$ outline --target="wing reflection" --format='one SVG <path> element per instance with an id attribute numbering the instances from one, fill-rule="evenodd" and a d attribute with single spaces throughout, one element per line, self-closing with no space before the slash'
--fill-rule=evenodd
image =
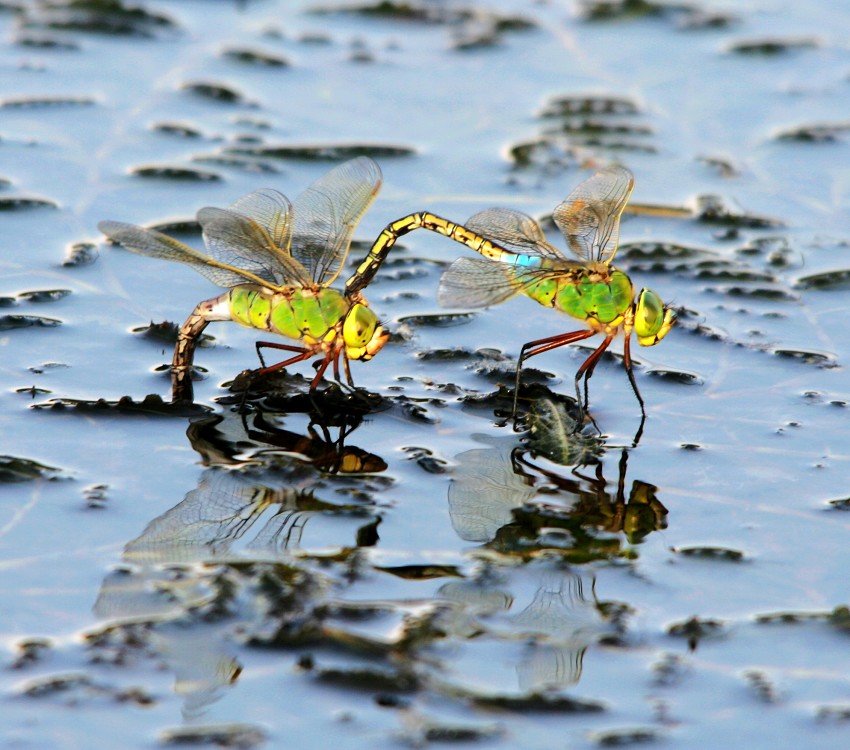
<path id="1" fill-rule="evenodd" d="M 212 624 L 203 624 L 186 631 L 178 625 L 179 620 L 198 607 L 209 606 L 216 595 L 213 579 L 217 562 L 274 564 L 300 548 L 343 549 L 376 543 L 378 519 L 368 493 L 383 488 L 377 479 L 346 478 L 347 474 L 381 473 L 387 466 L 380 457 L 344 443 L 360 422 L 356 420 L 331 425 L 317 421 L 315 412 L 304 416 L 308 423 L 304 431 L 288 430 L 283 421 L 297 423 L 299 416 L 256 411 L 247 418 L 228 412 L 191 423 L 187 434 L 206 465 L 195 488 L 189 491 L 180 503 L 151 521 L 139 536 L 126 544 L 122 557 L 123 567 L 104 578 L 94 610 L 97 617 L 112 621 L 107 629 L 129 623 L 154 624 L 154 645 L 176 675 L 175 692 L 182 696 L 184 716 L 197 717 L 239 677 L 242 668 L 225 645 L 230 641 Z M 321 498 L 353 497 L 357 488 L 357 501 L 341 502 Z M 351 535 L 339 538 L 342 529 Z M 330 473 L 338 476 L 329 484 Z"/>
<path id="2" fill-rule="evenodd" d="M 540 561 L 499 576 L 488 570 L 474 580 L 455 581 L 444 584 L 438 591 L 440 598 L 459 604 L 452 630 L 453 636 L 478 642 L 487 638 L 521 642 L 515 668 L 520 689 L 527 694 L 576 685 L 580 680 L 585 652 L 591 644 L 616 634 L 616 626 L 604 612 L 604 607 L 595 597 L 593 577 L 551 561 Z"/>
<path id="3" fill-rule="evenodd" d="M 525 694 L 541 694 L 550 689 L 576 685 L 580 680 L 585 652 L 590 645 L 618 633 L 617 606 L 597 601 L 592 576 L 578 571 L 577 564 L 638 556 L 636 548 L 652 532 L 667 527 L 667 511 L 658 499 L 656 486 L 635 479 L 626 493 L 629 448 L 616 452 L 616 482 L 606 480 L 607 447 L 601 438 L 577 432 L 566 406 L 555 400 L 540 399 L 529 416 L 530 431 L 521 439 L 514 435 L 507 438 L 475 437 L 489 446 L 465 451 L 455 457 L 457 465 L 448 493 L 449 514 L 455 531 L 462 540 L 481 544 L 488 565 L 477 579 L 444 584 L 438 594 L 460 606 L 453 622 L 455 636 L 480 642 L 488 637 L 524 641 L 516 660 L 517 681 Z"/>
<path id="4" fill-rule="evenodd" d="M 508 443 L 493 440 L 494 447 L 469 450 L 454 457 L 458 465 L 448 491 L 449 515 L 455 531 L 462 540 L 474 542 L 490 542 L 501 528 L 512 521 L 514 509 L 531 500 L 537 494 L 537 490 L 527 482 L 525 478 L 515 472 L 512 460 L 515 443 L 512 438 Z"/>
<path id="5" fill-rule="evenodd" d="M 603 617 L 595 600 L 585 598 L 584 581 L 580 575 L 566 570 L 560 575 L 552 571 L 543 575 L 531 603 L 512 618 L 512 626 L 530 639 L 526 656 L 517 666 L 519 686 L 526 691 L 538 691 L 550 687 L 575 685 L 580 681 L 584 655 L 587 647 L 612 630 Z"/>
<path id="6" fill-rule="evenodd" d="M 601 438 L 576 433 L 557 403 L 552 402 L 538 407 L 545 418 L 534 421 L 525 443 L 514 437 L 494 439 L 478 437 L 492 447 L 466 451 L 455 457 L 458 465 L 448 492 L 449 513 L 456 533 L 464 540 L 483 543 L 498 551 L 526 557 L 551 549 L 572 562 L 636 555 L 635 547 L 652 532 L 667 527 L 667 510 L 657 497 L 657 486 L 634 479 L 627 497 L 626 482 L 629 448 L 620 450 L 616 483 L 609 483 L 605 476 L 605 446 Z"/>

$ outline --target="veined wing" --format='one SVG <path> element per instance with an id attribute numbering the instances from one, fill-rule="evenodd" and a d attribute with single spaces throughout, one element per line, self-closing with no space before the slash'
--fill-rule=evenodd
<path id="1" fill-rule="evenodd" d="M 440 305 L 446 307 L 475 308 L 490 306 L 505 301 L 543 279 L 560 276 L 568 269 L 535 269 L 477 258 L 459 258 L 441 276 L 437 298 Z M 582 267 L 580 263 L 567 261 L 569 266 Z"/>
<path id="2" fill-rule="evenodd" d="M 292 206 L 288 198 L 276 190 L 269 188 L 264 188 L 251 193 L 241 198 L 231 205 L 230 209 L 256 222 L 266 231 L 275 247 L 281 250 L 285 255 L 289 256 L 292 230 Z"/>
<path id="3" fill-rule="evenodd" d="M 101 221 L 98 225 L 99 230 L 112 240 L 119 243 L 128 250 L 141 255 L 185 263 L 216 285 L 227 288 L 250 282 L 268 286 L 273 280 L 210 257 L 162 233 L 135 225 L 111 221 Z"/>
<path id="4" fill-rule="evenodd" d="M 628 169 L 620 166 L 609 166 L 599 171 L 577 186 L 573 192 L 553 211 L 553 219 L 564 234 L 572 251 L 583 260 L 610 263 L 618 248 L 620 218 L 634 186 L 634 177 Z"/>
<path id="5" fill-rule="evenodd" d="M 198 211 L 197 218 L 202 227 L 204 239 L 208 251 L 213 258 L 232 267 L 244 269 L 266 280 L 266 285 L 275 288 L 290 286 L 312 286 L 312 280 L 302 265 L 275 246 L 267 231 L 255 221 L 232 210 L 208 207 Z"/>
<path id="6" fill-rule="evenodd" d="M 523 213 L 507 208 L 489 208 L 474 215 L 464 224 L 467 228 L 515 254 L 532 258 L 565 259 L 564 254 L 546 240 L 543 230 L 537 221 Z M 533 265 L 533 263 L 519 263 L 523 265 Z M 495 259 L 507 261 L 507 258 Z"/>
<path id="7" fill-rule="evenodd" d="M 292 256 L 306 268 L 312 280 L 324 286 L 332 284 L 337 277 L 348 252 L 354 229 L 376 196 L 381 184 L 381 173 L 377 164 L 369 157 L 358 157 L 340 165 L 315 181 L 293 203 L 294 218 L 291 248 Z"/>

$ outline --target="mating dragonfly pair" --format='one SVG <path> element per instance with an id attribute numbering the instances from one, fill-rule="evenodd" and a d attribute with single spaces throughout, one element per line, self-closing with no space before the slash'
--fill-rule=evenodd
<path id="1" fill-rule="evenodd" d="M 354 230 L 380 189 L 382 172 L 372 159 L 360 157 L 340 165 L 315 181 L 293 203 L 272 188 L 252 192 L 226 209 L 202 208 L 198 213 L 207 255 L 159 232 L 133 225 L 105 220 L 97 226 L 107 237 L 138 254 L 185 263 L 228 292 L 199 303 L 180 329 L 172 364 L 173 400 L 192 400 L 191 373 L 195 346 L 203 329 L 212 321 L 229 320 L 299 342 L 299 346 L 261 341 L 256 344 L 263 374 L 315 357 L 322 357 L 310 387 L 315 389 L 332 362 L 334 377 L 340 379 L 339 360 L 351 385 L 350 360 L 370 360 L 386 343 L 389 336 L 362 294 L 399 238 L 419 228 L 440 233 L 478 252 L 483 258 L 456 260 L 441 278 L 438 295 L 439 304 L 449 307 L 486 307 L 522 293 L 585 323 L 585 329 L 531 341 L 522 346 L 516 370 L 514 414 L 523 362 L 533 356 L 601 333 L 605 338 L 580 367 L 575 377 L 577 400 L 581 409 L 580 381 L 584 378 L 587 405 L 587 383 L 603 353 L 621 330 L 625 337 L 623 364 L 644 415 L 644 404 L 633 374 L 630 351 L 632 331 L 642 346 L 653 346 L 670 331 L 676 316 L 657 294 L 645 288 L 636 294 L 630 278 L 611 264 L 617 250 L 620 218 L 635 183 L 631 172 L 620 166 L 606 167 L 580 184 L 552 214 L 576 258 L 569 258 L 547 241 L 540 225 L 533 218 L 511 209 L 495 208 L 475 214 L 463 226 L 427 212 L 413 213 L 386 226 L 341 293 L 331 287 L 345 262 Z M 262 348 L 281 349 L 293 355 L 281 362 L 266 367 Z"/>

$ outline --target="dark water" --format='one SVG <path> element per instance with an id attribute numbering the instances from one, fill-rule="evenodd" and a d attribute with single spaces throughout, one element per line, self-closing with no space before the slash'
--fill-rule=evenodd
<path id="1" fill-rule="evenodd" d="M 393 14 L 352 4 L 193 1 L 137 4 L 48 1 L 2 5 L 0 123 L 2 417 L 0 541 L 3 659 L 0 735 L 4 747 L 115 747 L 193 742 L 202 746 L 382 747 L 470 742 L 482 747 L 591 747 L 641 743 L 669 747 L 837 747 L 846 741 L 850 711 L 848 588 L 847 314 L 850 12 L 830 2 L 661 5 L 638 3 L 422 3 Z M 226 383 L 255 364 L 254 331 L 217 323 L 197 355 L 196 410 L 173 414 L 147 395 L 167 396 L 172 340 L 139 332 L 153 322 L 180 321 L 216 288 L 185 267 L 144 259 L 102 243 L 95 224 L 106 218 L 149 225 L 191 219 L 200 206 L 223 206 L 264 185 L 294 196 L 336 163 L 361 152 L 374 156 L 385 174 L 382 192 L 356 231 L 351 267 L 388 221 L 425 208 L 459 221 L 493 204 L 543 217 L 595 168 L 617 161 L 635 172 L 636 188 L 622 227 L 618 266 L 680 309 L 679 326 L 655 348 L 633 351 L 649 418 L 635 448 L 640 412 L 617 357 L 604 358 L 591 383 L 591 412 L 600 430 L 572 434 L 572 377 L 589 350 L 578 346 L 536 357 L 526 369 L 535 430 L 518 436 L 504 422 L 515 357 L 525 341 L 570 330 L 570 320 L 523 298 L 470 315 L 447 316 L 434 299 L 441 269 L 466 250 L 425 232 L 406 237 L 366 293 L 395 336 L 372 362 L 353 366 L 356 383 L 375 397 L 287 397 L 305 390 L 311 367 L 294 367 L 242 421 Z"/>

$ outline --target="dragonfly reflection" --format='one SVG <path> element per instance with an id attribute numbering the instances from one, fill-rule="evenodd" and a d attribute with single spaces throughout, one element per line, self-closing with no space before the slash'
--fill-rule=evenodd
<path id="1" fill-rule="evenodd" d="M 486 637 L 516 644 L 513 661 L 520 690 L 528 693 L 538 693 L 548 689 L 566 687 L 577 684 L 581 677 L 585 652 L 590 645 L 616 633 L 616 625 L 609 620 L 595 594 L 595 578 L 564 565 L 555 564 L 550 560 L 519 567 L 507 568 L 497 575 L 488 569 L 474 579 L 446 583 L 438 591 L 439 597 L 458 606 L 460 623 L 453 628 L 455 635 L 474 639 L 476 645 Z M 502 654 L 511 654 L 511 648 L 500 649 Z M 476 660 L 472 660 L 468 667 L 474 670 Z"/>
<path id="2" fill-rule="evenodd" d="M 456 467 L 448 493 L 449 513 L 455 532 L 464 540 L 481 544 L 488 550 L 527 563 L 520 566 L 492 563 L 473 580 L 451 581 L 440 588 L 440 596 L 461 606 L 454 628 L 456 635 L 479 642 L 486 637 L 523 642 L 514 662 L 520 688 L 529 695 L 576 684 L 580 680 L 585 652 L 591 644 L 618 634 L 617 609 L 597 601 L 594 578 L 573 565 L 636 555 L 634 548 L 652 531 L 665 528 L 667 511 L 657 497 L 657 487 L 636 479 L 627 494 L 628 449 L 621 450 L 617 466 L 617 481 L 609 484 L 604 475 L 606 446 L 601 438 L 574 431 L 563 400 L 541 398 L 531 415 L 531 429 L 522 443 L 514 434 L 507 438 L 477 438 L 489 446 L 465 451 L 455 457 Z M 474 660 L 457 669 L 476 667 Z"/>
<path id="3" fill-rule="evenodd" d="M 187 434 L 195 449 L 204 459 L 205 464 L 243 460 L 248 453 L 257 456 L 290 456 L 325 473 L 334 474 L 380 473 L 388 467 L 381 457 L 355 446 L 346 445 L 346 439 L 364 421 L 365 413 L 344 409 L 328 400 L 327 394 L 335 393 L 342 396 L 342 392 L 332 385 L 318 397 L 298 395 L 277 403 L 286 408 L 272 411 L 254 406 L 251 413 L 237 416 L 230 412 L 195 421 L 190 425 Z M 293 413 L 303 409 L 307 424 L 302 431 L 287 428 L 286 424 Z M 348 394 L 342 397 L 346 402 L 354 397 Z"/>
<path id="4" fill-rule="evenodd" d="M 658 499 L 656 486 L 635 479 L 627 495 L 626 480 L 629 451 L 622 449 L 617 466 L 617 482 L 611 485 L 604 475 L 603 445 L 599 437 L 595 446 L 575 443 L 592 439 L 572 433 L 570 446 L 559 444 L 557 453 L 552 447 L 554 437 L 549 433 L 533 436 L 529 444 L 522 444 L 512 437 L 505 440 L 493 440 L 490 448 L 473 449 L 456 456 L 458 466 L 448 492 L 449 511 L 455 531 L 464 540 L 482 543 L 501 551 L 526 557 L 550 548 L 573 562 L 634 555 L 636 551 L 626 545 L 637 545 L 651 532 L 666 527 L 667 510 Z M 548 462 L 571 453 L 575 456 L 584 456 L 585 465 L 577 464 L 565 471 Z"/>
<path id="5" fill-rule="evenodd" d="M 217 587 L 212 580 L 219 565 L 280 564 L 302 549 L 352 548 L 376 543 L 379 518 L 368 501 L 337 502 L 346 482 L 365 496 L 363 476 L 347 480 L 345 475 L 382 472 L 387 466 L 379 457 L 343 442 L 358 424 L 327 425 L 311 422 L 305 435 L 280 425 L 284 415 L 257 411 L 250 422 L 230 411 L 194 422 L 187 433 L 206 466 L 197 484 L 177 505 L 152 520 L 138 537 L 125 544 L 121 569 L 105 577 L 93 611 L 101 618 L 119 622 L 157 622 L 154 645 L 175 672 L 186 716 L 197 716 L 238 678 L 241 668 L 227 646 L 229 639 L 210 626 L 187 628 L 175 625 L 196 608 L 210 607 Z M 337 473 L 332 487 L 327 487 L 326 476 Z"/>

